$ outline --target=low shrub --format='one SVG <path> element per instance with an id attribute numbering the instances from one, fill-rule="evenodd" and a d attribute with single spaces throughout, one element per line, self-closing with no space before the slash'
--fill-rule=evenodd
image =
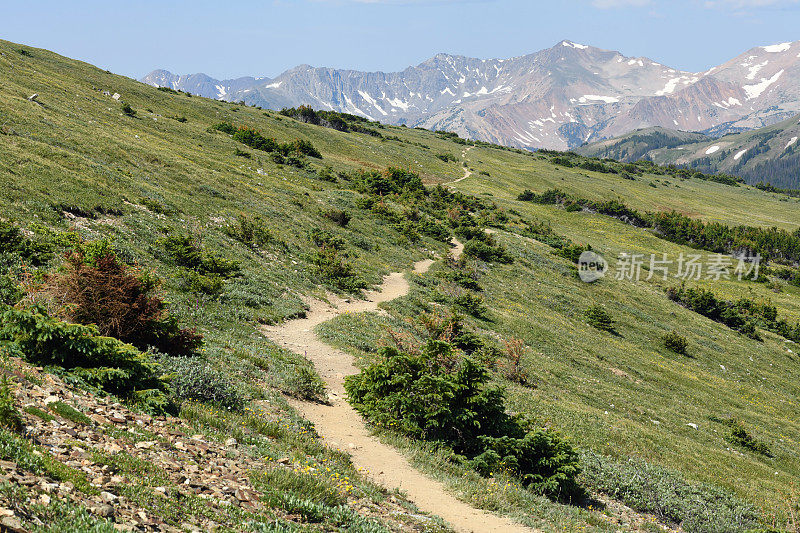
<path id="1" fill-rule="evenodd" d="M 737 418 L 720 418 L 712 416 L 711 420 L 722 424 L 728 427 L 728 432 L 724 435 L 725 440 L 732 444 L 759 454 L 769 457 L 773 456 L 769 447 L 765 442 L 759 440 L 750 433 L 747 429 L 745 423 Z"/>
<path id="2" fill-rule="evenodd" d="M 136 116 L 136 112 L 128 103 L 124 103 L 122 107 L 122 111 L 124 115 L 131 117 L 135 117 Z"/>
<path id="3" fill-rule="evenodd" d="M 16 407 L 14 395 L 6 375 L 4 375 L 0 384 L 0 427 L 4 428 L 17 433 L 22 430 L 22 419 Z"/>
<path id="4" fill-rule="evenodd" d="M 464 245 L 464 254 L 469 257 L 473 257 L 488 262 L 509 263 L 513 262 L 513 258 L 510 256 L 502 245 L 475 239 L 467 241 Z"/>
<path id="5" fill-rule="evenodd" d="M 161 369 L 151 356 L 115 338 L 100 336 L 97 327 L 66 323 L 47 316 L 41 307 L 27 309 L 8 309 L 2 313 L 0 324 L 0 340 L 8 341 L 12 347 L 22 358 L 35 365 L 49 366 L 90 387 L 97 388 L 138 404 L 154 412 L 163 412 L 170 407 L 165 391 L 167 386 L 161 375 Z"/>
<path id="6" fill-rule="evenodd" d="M 196 358 L 161 356 L 157 359 L 166 372 L 169 379 L 169 388 L 173 395 L 181 400 L 191 400 L 214 404 L 222 408 L 238 410 L 244 406 L 244 397 L 237 387 L 217 368 L 205 358 Z"/>
<path id="7" fill-rule="evenodd" d="M 334 208 L 331 208 L 324 212 L 324 217 L 341 227 L 346 227 L 351 219 L 350 215 L 347 211 Z"/>
<path id="8" fill-rule="evenodd" d="M 468 314 L 477 318 L 485 318 L 488 312 L 488 310 L 480 296 L 469 292 L 464 292 L 456 297 L 453 301 L 454 305 Z"/>
<path id="9" fill-rule="evenodd" d="M 314 273 L 319 280 L 347 292 L 357 292 L 367 287 L 367 283 L 356 274 L 352 264 L 347 261 L 347 255 L 339 250 L 330 248 L 321 248 L 312 254 L 310 260 L 314 267 Z"/>
<path id="10" fill-rule="evenodd" d="M 45 290 L 60 306 L 58 313 L 62 318 L 84 325 L 94 324 L 98 329 L 100 335 L 117 338 L 145 351 L 150 345 L 174 355 L 188 355 L 194 353 L 202 344 L 202 337 L 193 330 L 181 328 L 174 316 L 168 314 L 165 303 L 157 291 L 161 282 L 149 272 L 137 271 L 125 265 L 120 261 L 107 241 L 96 241 L 69 255 L 62 272 L 50 278 Z"/>
<path id="11" fill-rule="evenodd" d="M 189 235 L 171 235 L 161 241 L 166 252 L 176 265 L 193 270 L 201 274 L 215 274 L 224 278 L 229 277 L 238 271 L 239 267 L 236 261 L 227 259 L 217 254 L 205 250 L 202 244 Z"/>
<path id="12" fill-rule="evenodd" d="M 665 348 L 679 354 L 685 355 L 687 352 L 687 348 L 688 344 L 687 339 L 676 331 L 672 331 L 668 332 L 662 336 L 662 341 Z"/>
<path id="13" fill-rule="evenodd" d="M 522 193 L 518 194 L 517 199 L 517 200 L 522 201 L 532 201 L 535 197 L 535 193 L 529 189 L 525 189 Z"/>
<path id="14" fill-rule="evenodd" d="M 615 333 L 614 322 L 613 318 L 603 306 L 595 304 L 585 310 L 584 315 L 588 324 L 600 330 Z"/>
<path id="15" fill-rule="evenodd" d="M 327 397 L 325 384 L 312 367 L 304 365 L 294 365 L 292 374 L 287 383 L 291 389 L 290 393 L 299 398 L 305 400 L 319 402 L 325 402 Z"/>
<path id="16" fill-rule="evenodd" d="M 10 222 L 0 220 L 0 254 L 10 254 L 18 256 L 25 262 L 32 264 L 34 266 L 39 266 L 43 265 L 53 258 L 53 248 L 51 244 L 45 241 L 27 238 L 18 227 Z"/>
<path id="17" fill-rule="evenodd" d="M 228 236 L 236 240 L 255 251 L 267 245 L 278 241 L 269 230 L 264 220 L 260 216 L 255 216 L 251 218 L 243 214 L 238 216 L 235 223 L 226 226 L 222 229 Z"/>
<path id="18" fill-rule="evenodd" d="M 581 479 L 588 487 L 622 502 L 635 510 L 653 514 L 660 519 L 675 524 L 680 524 L 682 530 L 700 533 L 726 533 L 732 531 L 745 531 L 760 527 L 760 512 L 750 504 L 740 500 L 730 492 L 710 484 L 687 482 L 679 473 L 636 459 L 621 461 L 591 452 L 585 452 L 581 459 L 582 470 Z"/>
<path id="19" fill-rule="evenodd" d="M 451 344 L 431 339 L 419 353 L 402 352 L 392 347 L 382 348 L 378 361 L 364 368 L 360 374 L 346 378 L 345 387 L 354 408 L 379 425 L 395 429 L 411 437 L 433 442 L 451 449 L 484 475 L 502 468 L 517 476 L 526 485 L 552 497 L 567 498 L 583 494 L 575 480 L 579 470 L 577 453 L 557 432 L 527 425 L 521 418 L 505 413 L 503 389 L 487 385 L 490 376 L 484 367 L 470 358 L 455 358 Z"/>

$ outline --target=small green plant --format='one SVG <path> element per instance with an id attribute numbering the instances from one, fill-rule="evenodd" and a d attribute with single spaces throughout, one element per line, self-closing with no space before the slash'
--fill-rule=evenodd
<path id="1" fill-rule="evenodd" d="M 192 400 L 209 403 L 228 409 L 239 410 L 244 406 L 245 400 L 238 387 L 210 362 L 202 358 L 195 358 L 162 356 L 157 359 L 167 372 L 170 379 L 169 386 L 173 394 L 180 400 Z"/>
<path id="2" fill-rule="evenodd" d="M 662 340 L 664 347 L 678 354 L 686 355 L 688 343 L 687 339 L 676 331 L 672 331 L 668 332 L 662 336 Z"/>
<path id="3" fill-rule="evenodd" d="M 482 298 L 478 295 L 470 292 L 465 292 L 457 296 L 453 301 L 454 305 L 468 314 L 477 318 L 484 318 L 487 316 L 488 310 L 484 303 Z"/>
<path id="4" fill-rule="evenodd" d="M 234 153 L 235 156 L 244 158 L 249 159 L 251 158 L 251 154 L 248 152 L 241 150 L 237 147 L 236 146 Z"/>
<path id="5" fill-rule="evenodd" d="M 350 222 L 351 218 L 350 214 L 347 211 L 334 208 L 331 208 L 324 212 L 324 217 L 341 227 L 346 227 L 349 222 Z"/>
<path id="6" fill-rule="evenodd" d="M 711 417 L 712 421 L 718 422 L 728 427 L 728 431 L 724 438 L 730 443 L 753 452 L 759 454 L 769 457 L 773 456 L 769 447 L 765 442 L 759 440 L 750 433 L 747 429 L 745 423 L 737 418 L 725 418 Z"/>
<path id="7" fill-rule="evenodd" d="M 22 409 L 27 413 L 48 422 L 56 419 L 53 415 L 35 406 L 29 406 Z"/>
<path id="8" fill-rule="evenodd" d="M 595 304 L 585 310 L 584 315 L 588 324 L 600 330 L 615 333 L 614 321 L 610 314 L 606 310 L 602 305 Z"/>
<path id="9" fill-rule="evenodd" d="M 122 107 L 122 111 L 124 115 L 131 117 L 135 117 L 136 116 L 136 112 L 128 103 L 124 103 Z"/>
<path id="10" fill-rule="evenodd" d="M 66 419 L 78 424 L 91 425 L 91 419 L 81 412 L 69 405 L 60 401 L 49 404 L 49 409 L 54 413 Z"/>
<path id="11" fill-rule="evenodd" d="M 14 432 L 19 432 L 22 428 L 22 419 L 16 407 L 14 395 L 11 389 L 7 376 L 3 375 L 2 381 L 0 384 L 0 426 Z"/>
<path id="12" fill-rule="evenodd" d="M 291 394 L 301 399 L 310 401 L 321 402 L 325 402 L 327 397 L 325 384 L 312 367 L 304 365 L 295 365 L 293 374 L 289 381 L 289 385 L 291 388 Z"/>
<path id="13" fill-rule="evenodd" d="M 269 244 L 279 242 L 272 234 L 269 230 L 265 221 L 260 216 L 255 216 L 251 218 L 243 214 L 237 217 L 236 222 L 224 227 L 223 230 L 228 236 L 240 242 L 255 251 L 260 249 Z"/>

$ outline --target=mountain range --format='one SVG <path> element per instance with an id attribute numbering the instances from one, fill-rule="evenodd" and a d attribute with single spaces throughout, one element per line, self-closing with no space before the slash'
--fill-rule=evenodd
<path id="1" fill-rule="evenodd" d="M 564 40 L 547 50 L 508 59 L 479 59 L 441 53 L 422 63 L 397 73 L 367 72 L 301 65 L 272 78 L 254 76 L 220 81 L 203 74 L 179 75 L 157 69 L 140 80 L 154 86 L 163 86 L 221 100 L 238 101 L 271 109 L 300 105 L 355 114 L 386 123 L 452 131 L 465 137 L 523 148 L 565 149 L 623 134 L 640 128 L 661 127 L 703 132 L 716 136 L 775 124 L 800 112 L 800 41 L 753 48 L 723 64 L 698 73 L 674 69 L 644 57 L 628 57 L 616 52 Z"/>

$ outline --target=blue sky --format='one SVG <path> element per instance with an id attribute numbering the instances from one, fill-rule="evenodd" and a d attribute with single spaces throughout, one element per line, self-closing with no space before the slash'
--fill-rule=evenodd
<path id="1" fill-rule="evenodd" d="M 0 38 L 46 48 L 136 78 L 158 67 L 181 73 L 203 72 L 218 78 L 252 75 L 272 77 L 299 63 L 365 70 L 400 70 L 442 52 L 485 58 L 517 56 L 547 48 L 564 39 L 615 50 L 631 56 L 645 56 L 676 68 L 699 71 L 727 60 L 754 46 L 800 40 L 800 0 L 562 0 L 550 1 L 502 0 L 370 0 L 158 1 L 148 0 L 131 2 L 40 0 L 33 2 L 5 2 L 0 23 Z"/>

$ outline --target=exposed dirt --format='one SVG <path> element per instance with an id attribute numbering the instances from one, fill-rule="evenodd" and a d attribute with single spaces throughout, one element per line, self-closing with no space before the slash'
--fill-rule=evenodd
<path id="1" fill-rule="evenodd" d="M 473 174 L 473 173 L 468 167 L 464 167 L 464 176 L 455 180 L 449 183 L 456 183 L 461 181 L 467 178 Z M 468 146 L 470 147 L 465 148 L 463 152 L 462 153 L 462 159 L 466 159 L 467 152 L 473 148 L 473 146 Z"/>

